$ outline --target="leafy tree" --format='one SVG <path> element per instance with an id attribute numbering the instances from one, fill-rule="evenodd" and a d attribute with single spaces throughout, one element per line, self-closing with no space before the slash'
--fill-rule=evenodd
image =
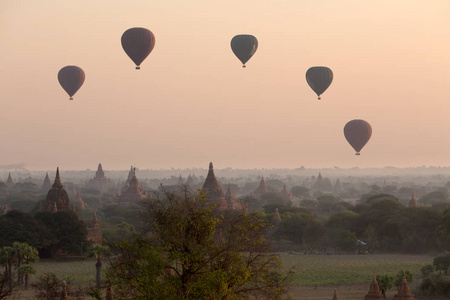
<path id="1" fill-rule="evenodd" d="M 168 194 L 166 200 L 154 200 L 146 206 L 144 217 L 147 222 L 149 233 L 144 235 L 135 234 L 132 240 L 111 245 L 111 249 L 115 255 L 111 256 L 109 274 L 116 285 L 118 293 L 136 299 L 232 299 L 250 297 L 261 299 L 278 299 L 286 292 L 284 286 L 285 282 L 274 273 L 280 263 L 276 254 L 269 253 L 269 243 L 263 238 L 268 226 L 256 218 L 243 212 L 219 212 L 216 207 L 207 201 L 202 193 L 192 197 L 187 194 L 181 198 Z"/>
<path id="2" fill-rule="evenodd" d="M 35 293 L 35 298 L 45 300 L 57 300 L 61 299 L 62 288 L 63 286 L 63 281 L 57 277 L 54 273 L 45 273 L 37 278 L 39 280 L 31 285 Z"/>
<path id="3" fill-rule="evenodd" d="M 408 283 L 413 283 L 414 281 L 414 277 L 413 273 L 409 270 L 402 270 L 397 273 L 395 281 L 395 286 L 399 287 L 400 286 L 402 281 L 405 276 Z"/>
<path id="4" fill-rule="evenodd" d="M 38 248 L 42 248 L 50 245 L 53 241 L 50 232 L 46 226 L 42 223 L 33 219 L 32 215 L 17 210 L 13 210 L 4 215 L 0 216 L 0 238 L 0 247 L 8 246 L 12 246 L 14 241 L 27 243 L 31 246 Z"/>
<path id="5" fill-rule="evenodd" d="M 24 276 L 25 280 L 24 281 L 24 287 L 26 291 L 28 288 L 28 281 L 29 275 L 37 273 L 36 272 L 36 271 L 32 265 L 27 263 L 22 265 L 18 268 L 18 271 L 19 275 Z"/>
<path id="6" fill-rule="evenodd" d="M 394 286 L 394 282 L 395 278 L 392 276 L 388 274 L 384 274 L 386 275 L 376 275 L 376 279 L 378 283 L 380 289 L 384 297 L 385 299 L 386 297 L 386 291 Z"/>
<path id="7" fill-rule="evenodd" d="M 450 254 L 446 254 L 444 255 L 438 256 L 433 259 L 433 264 L 438 271 L 442 271 L 443 270 L 447 275 L 447 272 L 450 266 Z"/>
<path id="8" fill-rule="evenodd" d="M 426 277 L 431 274 L 436 270 L 435 266 L 431 264 L 430 264 L 423 266 L 421 269 L 421 273 L 423 277 Z"/>
<path id="9" fill-rule="evenodd" d="M 28 285 L 28 274 L 33 274 L 29 267 L 23 268 L 21 267 L 25 262 L 28 266 L 30 262 L 34 262 L 38 260 L 38 252 L 35 248 L 30 246 L 26 243 L 14 242 L 12 247 L 13 251 L 13 255 L 14 261 L 17 267 L 17 269 L 22 270 L 18 272 L 18 283 L 20 286 L 23 282 L 23 278 L 25 274 L 26 288 Z"/>
<path id="10" fill-rule="evenodd" d="M 55 213 L 49 212 L 40 212 L 35 215 L 35 219 L 40 221 L 45 224 L 50 231 L 53 243 L 48 247 L 46 247 L 52 257 L 57 250 L 60 249 L 68 251 L 71 253 L 79 253 L 80 245 L 88 245 L 86 238 L 87 236 L 87 231 L 85 223 L 79 219 L 72 211 L 59 211 Z"/>

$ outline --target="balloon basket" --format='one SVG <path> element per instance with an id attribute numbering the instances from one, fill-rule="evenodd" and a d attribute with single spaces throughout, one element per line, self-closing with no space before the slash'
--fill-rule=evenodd
<path id="1" fill-rule="evenodd" d="M 136 70 L 140 70 L 140 66 L 136 66 Z"/>
<path id="2" fill-rule="evenodd" d="M 358 156 L 361 154 L 358 152 L 356 153 L 354 154 Z"/>
<path id="3" fill-rule="evenodd" d="M 73 97 L 70 97 L 69 100 L 73 100 Z"/>
<path id="4" fill-rule="evenodd" d="M 246 65 L 243 65 L 242 68 L 246 68 Z"/>
<path id="5" fill-rule="evenodd" d="M 318 97 L 318 100 L 321 100 L 321 97 Z"/>

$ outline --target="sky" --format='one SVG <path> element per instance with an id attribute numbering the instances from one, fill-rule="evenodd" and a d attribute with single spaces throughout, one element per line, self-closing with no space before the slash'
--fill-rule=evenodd
<path id="1" fill-rule="evenodd" d="M 211 160 L 217 168 L 270 168 L 373 167 L 450 166 L 450 0 L 313 0 L 229 0 L 225 1 L 205 0 L 131 0 L 111 1 L 89 0 L 65 1 L 43 0 L 1 0 L 0 5 L 0 146 L 0 165 L 24 163 L 29 170 L 67 169 L 95 169 L 99 162 L 107 169 L 128 169 L 131 163 L 142 169 L 207 167 Z M 138 71 L 123 50 L 120 41 L 123 31 L 133 27 L 146 27 L 157 37 L 155 47 Z M 371 124 L 373 131 L 371 139 L 358 157 L 344 138 L 343 127 L 352 119 L 363 119 Z M 84 84 L 71 101 L 57 81 L 58 70 L 67 65 L 78 65 L 87 74 Z M 313 66 L 326 66 L 333 70 L 334 81 L 319 101 L 304 79 L 306 70 Z M 258 50 L 243 69 L 231 50 L 230 41 L 236 34 L 252 34 L 259 40 Z"/>

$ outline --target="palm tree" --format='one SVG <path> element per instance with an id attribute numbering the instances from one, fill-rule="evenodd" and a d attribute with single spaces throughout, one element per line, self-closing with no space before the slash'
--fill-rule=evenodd
<path id="1" fill-rule="evenodd" d="M 96 260 L 96 265 L 95 263 L 96 269 L 96 287 L 99 288 L 101 287 L 101 270 L 102 264 L 101 260 L 106 256 L 110 255 L 109 247 L 107 246 L 103 246 L 98 244 L 94 244 L 90 249 L 89 254 L 91 257 L 95 256 Z"/>

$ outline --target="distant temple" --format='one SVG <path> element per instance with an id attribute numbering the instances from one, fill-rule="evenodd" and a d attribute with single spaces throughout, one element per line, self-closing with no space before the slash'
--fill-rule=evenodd
<path id="1" fill-rule="evenodd" d="M 79 203 L 80 209 L 85 209 L 85 204 L 81 197 L 81 196 L 78 190 L 75 189 L 75 197 L 74 201 L 75 203 Z"/>
<path id="2" fill-rule="evenodd" d="M 209 166 L 209 170 L 207 176 L 203 185 L 202 189 L 206 194 L 206 199 L 210 202 L 216 204 L 218 208 L 223 210 L 228 209 L 227 201 L 224 198 L 222 189 L 215 176 L 212 162 L 210 162 Z"/>
<path id="3" fill-rule="evenodd" d="M 268 186 L 267 188 L 263 175 L 257 188 L 252 194 L 253 197 L 258 198 L 265 193 L 269 192 Z"/>
<path id="4" fill-rule="evenodd" d="M 414 192 L 412 192 L 412 196 L 409 202 L 409 207 L 417 207 L 418 205 L 417 200 L 416 200 Z"/>
<path id="5" fill-rule="evenodd" d="M 41 187 L 41 191 L 43 192 L 47 192 L 52 186 L 50 179 L 48 175 L 48 172 L 47 172 L 42 185 Z"/>
<path id="6" fill-rule="evenodd" d="M 237 201 L 234 197 L 234 195 L 231 189 L 231 184 L 229 184 L 228 187 L 227 191 L 225 195 L 225 199 L 227 204 L 227 208 L 230 210 L 234 210 L 233 209 L 237 210 L 241 210 L 242 208 L 242 207 L 241 203 Z"/>
<path id="7" fill-rule="evenodd" d="M 291 202 L 293 198 L 292 194 L 287 188 L 286 184 L 284 184 L 282 189 L 281 192 L 280 192 L 283 198 L 289 201 L 289 203 Z"/>
<path id="8" fill-rule="evenodd" d="M 281 222 L 281 218 L 279 212 L 278 213 L 278 208 L 276 208 L 273 216 L 271 222 L 271 224 L 275 226 L 279 224 Z"/>
<path id="9" fill-rule="evenodd" d="M 12 179 L 11 174 L 9 173 L 6 183 L 7 187 L 10 189 L 14 187 L 14 183 Z"/>
<path id="10" fill-rule="evenodd" d="M 127 184 L 126 185 L 123 189 L 121 193 L 121 194 L 116 197 L 116 202 L 120 205 L 128 205 L 137 204 L 139 201 L 144 200 L 150 198 L 145 190 L 141 188 L 138 180 L 135 174 L 135 169 L 133 169 L 131 179 L 130 177 L 130 173 L 129 176 L 130 180 L 127 180 Z"/>
<path id="11" fill-rule="evenodd" d="M 334 191 L 335 193 L 339 193 L 343 191 L 343 187 L 340 180 L 338 179 L 337 179 L 334 187 Z"/>
<path id="12" fill-rule="evenodd" d="M 59 166 L 56 172 L 55 180 L 52 186 L 49 190 L 46 197 L 45 203 L 42 207 L 42 210 L 54 212 L 59 211 L 70 211 L 69 202 L 69 197 L 61 182 L 59 171 Z"/>
<path id="13" fill-rule="evenodd" d="M 102 164 L 100 162 L 99 164 L 96 173 L 95 177 L 90 180 L 87 185 L 88 187 L 96 189 L 100 191 L 107 191 L 108 189 L 113 187 L 113 184 L 110 179 L 106 177 L 102 168 Z"/>
<path id="14" fill-rule="evenodd" d="M 92 243 L 95 244 L 102 244 L 102 233 L 100 229 L 99 222 L 96 213 L 94 213 L 94 215 L 90 225 L 87 228 L 87 232 L 88 232 L 87 236 L 87 240 Z"/>

